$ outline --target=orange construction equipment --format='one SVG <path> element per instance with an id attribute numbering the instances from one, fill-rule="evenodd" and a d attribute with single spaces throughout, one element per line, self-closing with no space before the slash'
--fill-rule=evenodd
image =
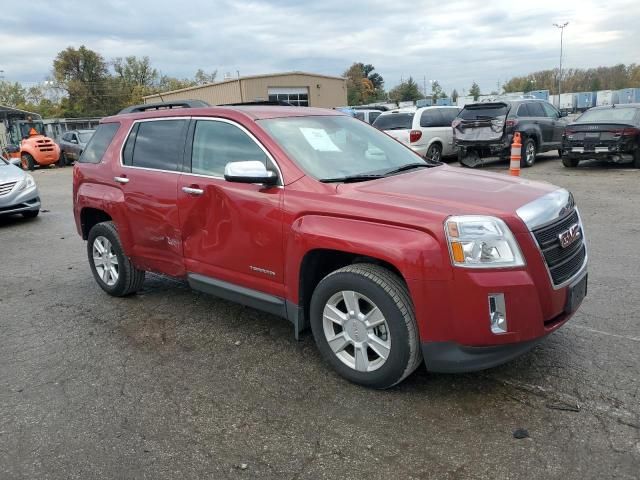
<path id="1" fill-rule="evenodd" d="M 522 149 L 521 138 L 520 132 L 515 132 L 511 148 L 511 153 L 509 173 L 513 176 L 519 176 L 521 167 L 521 153 Z"/>

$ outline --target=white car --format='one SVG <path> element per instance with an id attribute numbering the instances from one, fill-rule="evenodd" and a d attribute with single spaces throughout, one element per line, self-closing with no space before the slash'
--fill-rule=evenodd
<path id="1" fill-rule="evenodd" d="M 456 155 L 453 145 L 453 130 L 451 124 L 460 111 L 457 106 L 431 106 L 416 109 L 415 111 L 401 109 L 384 112 L 374 121 L 373 126 L 383 131 L 408 146 L 421 156 L 438 161 L 445 157 Z"/>
<path id="2" fill-rule="evenodd" d="M 375 120 L 382 112 L 381 110 L 369 109 L 355 109 L 355 118 L 359 119 L 367 123 L 372 124 Z"/>

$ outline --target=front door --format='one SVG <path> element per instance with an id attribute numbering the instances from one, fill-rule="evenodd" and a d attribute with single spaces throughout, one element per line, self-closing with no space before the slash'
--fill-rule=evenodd
<path id="1" fill-rule="evenodd" d="M 550 104 L 546 103 L 542 103 L 543 107 L 547 115 L 551 119 L 551 123 L 553 130 L 553 142 L 556 146 L 560 147 L 562 140 L 562 136 L 567 123 L 566 119 L 560 116 L 560 112 L 554 107 Z"/>
<path id="2" fill-rule="evenodd" d="M 553 141 L 553 130 L 552 119 L 548 117 L 540 101 L 533 101 L 528 103 L 528 110 L 533 122 L 539 125 L 542 138 L 542 144 L 538 147 L 538 151 L 545 151 Z"/>
<path id="3" fill-rule="evenodd" d="M 121 164 L 114 168 L 114 182 L 120 185 L 124 195 L 127 219 L 133 242 L 132 255 L 139 266 L 144 269 L 178 276 L 184 274 L 184 268 L 177 202 L 177 188 L 179 172 L 182 167 L 184 149 L 189 119 L 156 119 L 135 123 L 126 142 Z"/>
<path id="4" fill-rule="evenodd" d="M 257 160 L 265 163 L 269 169 L 276 169 L 275 164 L 265 149 L 241 125 L 222 119 L 201 119 L 193 122 L 189 134 L 185 166 L 186 172 L 181 175 L 178 182 L 178 202 L 183 245 L 187 271 L 284 298 L 284 269 L 282 237 L 282 209 L 283 187 L 233 183 L 224 180 L 224 170 L 227 163 L 241 161 Z"/>

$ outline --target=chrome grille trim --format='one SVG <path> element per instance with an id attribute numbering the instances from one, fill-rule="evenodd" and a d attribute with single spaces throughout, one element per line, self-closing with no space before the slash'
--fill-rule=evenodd
<path id="1" fill-rule="evenodd" d="M 10 182 L 2 184 L 0 184 L 0 196 L 6 195 L 10 193 L 18 182 L 14 182 Z"/>

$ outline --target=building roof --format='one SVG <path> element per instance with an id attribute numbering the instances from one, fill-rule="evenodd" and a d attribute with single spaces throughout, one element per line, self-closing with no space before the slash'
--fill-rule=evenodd
<path id="1" fill-rule="evenodd" d="M 345 80 L 344 77 L 333 76 L 300 71 L 289 71 L 291 72 L 286 72 L 267 74 L 244 76 L 212 83 L 168 91 L 164 91 L 159 93 L 144 96 L 143 99 L 158 97 L 159 95 L 172 94 L 187 91 L 191 91 L 227 83 L 237 82 L 240 80 L 247 80 L 259 78 L 288 76 L 293 75 L 301 75 L 325 78 L 336 80 Z"/>
<path id="2" fill-rule="evenodd" d="M 41 119 L 41 115 L 37 113 L 24 110 L 8 106 L 2 105 L 0 105 L 0 114 L 14 113 L 21 114 L 25 114 L 33 116 L 34 118 Z"/>

